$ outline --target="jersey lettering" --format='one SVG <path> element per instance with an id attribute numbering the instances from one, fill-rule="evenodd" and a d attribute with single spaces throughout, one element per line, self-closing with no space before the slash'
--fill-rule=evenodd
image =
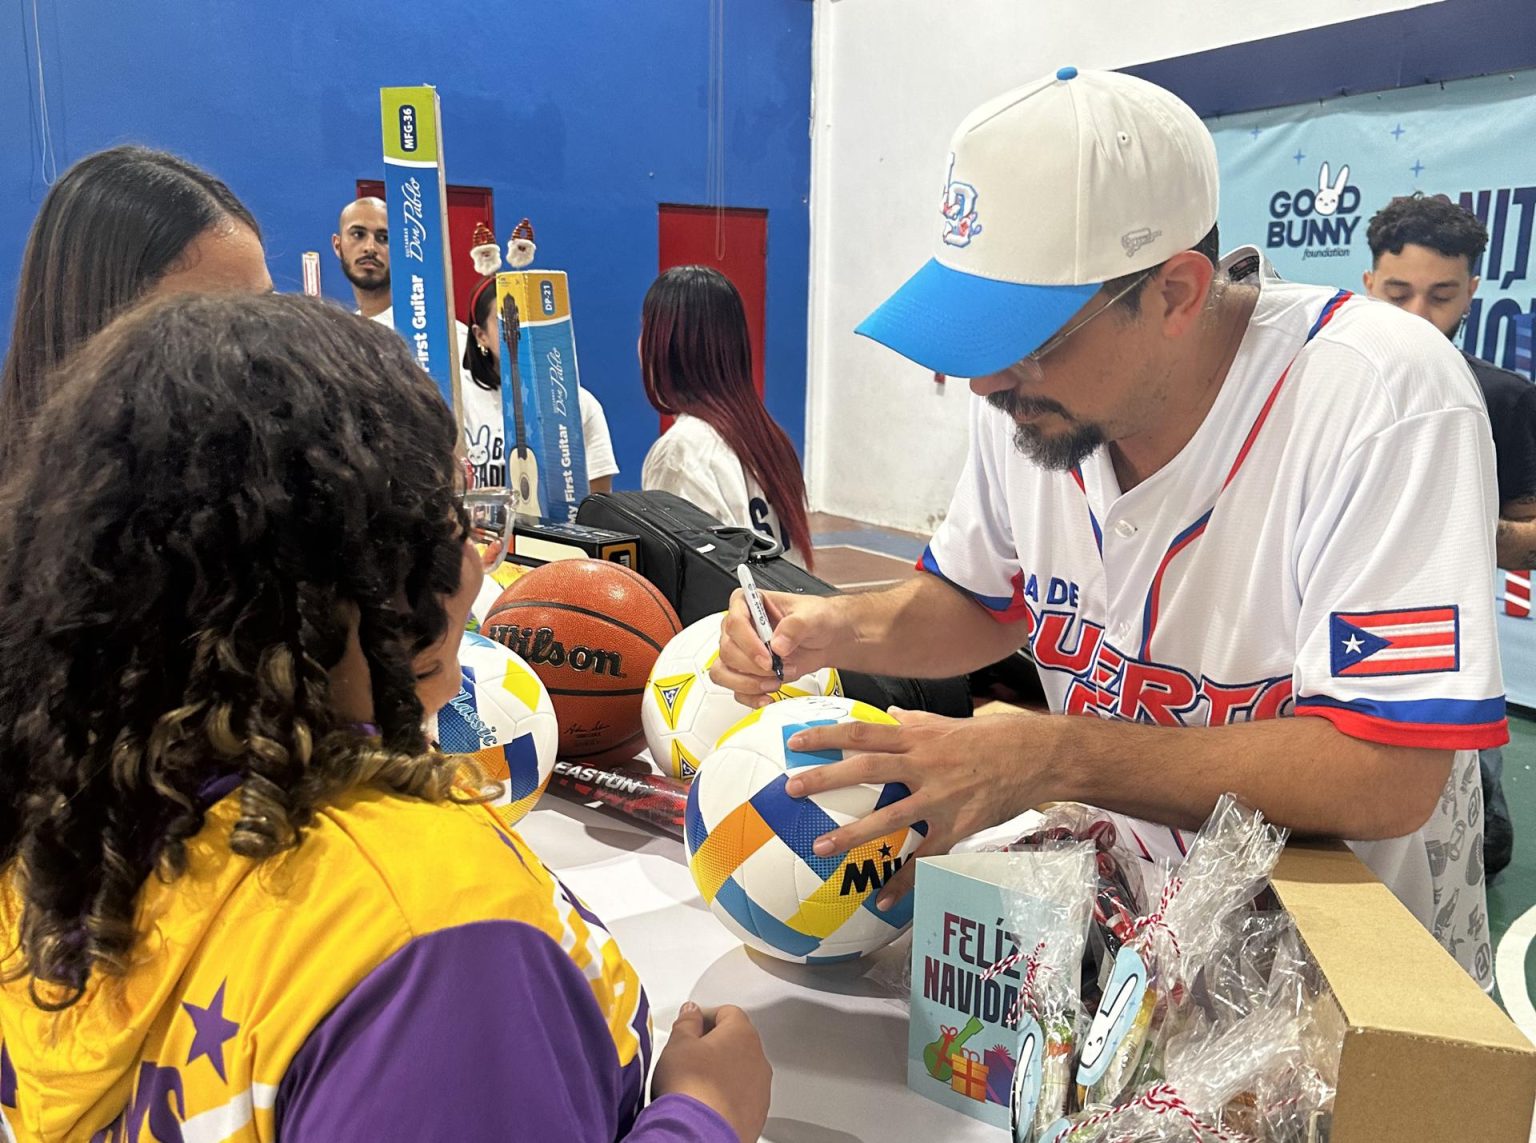
<path id="1" fill-rule="evenodd" d="M 773 540 L 779 542 L 785 552 L 790 551 L 791 543 L 787 533 L 781 537 L 776 535 L 770 517 L 770 509 L 766 501 L 760 497 L 751 497 L 749 501 L 749 513 L 755 530 Z"/>
<path id="2" fill-rule="evenodd" d="M 1041 670 L 1057 671 L 1073 676 L 1063 699 L 1063 711 L 1165 726 L 1214 726 L 1276 718 L 1290 712 L 1293 682 L 1289 675 L 1241 683 L 1228 683 L 1196 676 L 1173 665 L 1148 661 L 1123 652 L 1108 642 L 1103 627 L 1066 610 L 1037 612 L 1026 604 L 1025 625 L 1030 652 Z M 1053 578 L 1047 586 L 1061 584 L 1069 599 L 1076 586 Z M 1027 597 L 1035 576 L 1026 578 L 1020 595 Z"/>

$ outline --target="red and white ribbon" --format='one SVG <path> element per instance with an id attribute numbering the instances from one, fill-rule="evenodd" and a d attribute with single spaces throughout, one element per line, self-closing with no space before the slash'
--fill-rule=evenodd
<path id="1" fill-rule="evenodd" d="M 1158 1083 L 1148 1088 L 1130 1102 L 1105 1110 L 1079 1121 L 1058 1137 L 1058 1141 L 1067 1140 L 1091 1127 L 1102 1125 L 1142 1112 L 1158 1117 L 1171 1116 L 1182 1120 L 1195 1139 L 1205 1143 L 1255 1143 L 1252 1137 L 1241 1133 L 1226 1131 L 1206 1121 L 1185 1103 L 1175 1087 L 1166 1083 Z"/>
<path id="2" fill-rule="evenodd" d="M 1531 570 L 1504 570 L 1504 613 L 1513 617 L 1531 618 Z"/>
<path id="3" fill-rule="evenodd" d="M 1145 933 L 1155 929 L 1161 930 L 1167 937 L 1176 955 L 1182 955 L 1177 935 L 1165 922 L 1165 914 L 1171 902 L 1182 888 L 1182 879 L 1170 876 L 1163 888 L 1157 908 L 1152 913 L 1136 920 L 1132 927 L 1131 940 L 1139 937 Z"/>

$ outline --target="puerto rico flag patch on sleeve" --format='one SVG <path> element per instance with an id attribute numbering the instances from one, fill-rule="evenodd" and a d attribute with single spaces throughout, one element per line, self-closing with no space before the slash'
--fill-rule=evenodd
<path id="1" fill-rule="evenodd" d="M 1336 612 L 1330 614 L 1330 650 L 1331 674 L 1335 677 L 1382 676 L 1450 672 L 1459 670 L 1459 613 L 1455 605 L 1425 608 L 1352 613 Z"/>

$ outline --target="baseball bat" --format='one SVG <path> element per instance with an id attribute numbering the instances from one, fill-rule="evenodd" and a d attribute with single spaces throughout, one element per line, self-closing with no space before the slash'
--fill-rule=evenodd
<path id="1" fill-rule="evenodd" d="M 547 788 L 549 792 L 565 799 L 582 803 L 595 801 L 616 810 L 637 823 L 681 839 L 684 835 L 684 818 L 689 786 L 679 780 L 653 773 L 639 774 L 603 769 L 557 760 Z"/>

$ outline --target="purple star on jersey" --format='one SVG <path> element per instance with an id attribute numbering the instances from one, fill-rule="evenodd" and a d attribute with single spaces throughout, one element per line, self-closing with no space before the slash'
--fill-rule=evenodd
<path id="1" fill-rule="evenodd" d="M 201 1056 L 207 1056 L 222 1082 L 227 1080 L 223 1055 L 223 1045 L 239 1032 L 239 1024 L 224 1018 L 223 1011 L 226 981 L 221 983 L 210 1004 L 204 1008 L 186 1002 L 182 1005 L 193 1022 L 195 1028 L 193 1043 L 187 1059 L 188 1066 Z"/>

